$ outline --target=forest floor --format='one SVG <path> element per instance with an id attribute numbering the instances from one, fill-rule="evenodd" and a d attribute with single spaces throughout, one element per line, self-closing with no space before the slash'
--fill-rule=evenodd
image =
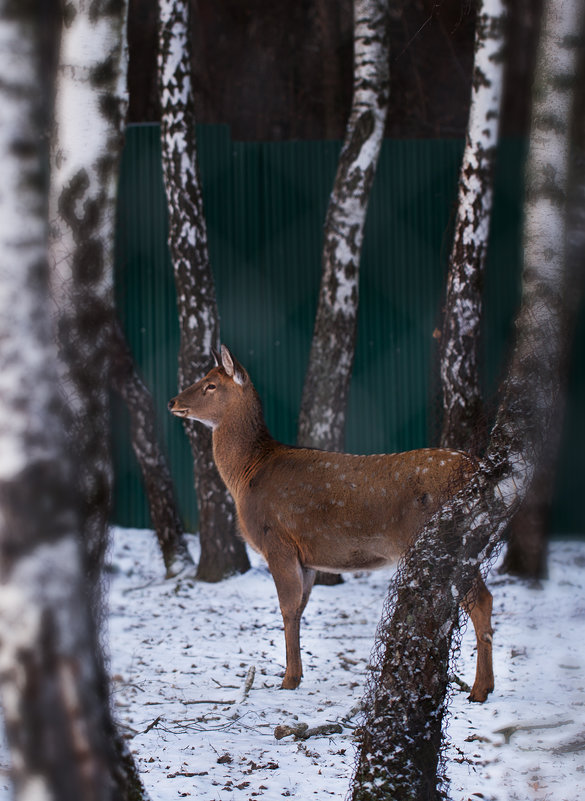
<path id="1" fill-rule="evenodd" d="M 347 797 L 355 756 L 354 735 L 375 632 L 391 573 L 383 571 L 345 576 L 345 583 L 335 587 L 315 587 L 303 619 L 301 638 L 305 677 L 296 692 L 279 690 L 285 665 L 282 623 L 272 579 L 262 560 L 252 553 L 253 569 L 216 585 L 198 583 L 187 577 L 166 581 L 155 538 L 151 531 L 115 529 L 110 556 L 109 625 L 111 671 L 116 711 L 152 801 L 190 798 L 205 801 L 275 801 L 285 796 L 304 800 Z M 468 703 L 466 693 L 454 682 L 447 735 L 446 768 L 452 801 L 483 800 L 504 801 L 574 801 L 585 796 L 585 541 L 552 542 L 549 578 L 537 587 L 491 570 L 487 583 L 494 595 L 494 655 L 496 689 L 484 705 Z M 464 631 L 456 676 L 471 685 L 475 666 L 474 636 L 471 625 Z M 304 724 L 310 727 L 337 724 L 340 731 L 301 739 L 275 737 L 275 727 Z M 11 798 L 6 774 L 0 778 L 0 801 Z M 197 560 L 197 538 L 191 537 L 190 545 Z M 6 769 L 5 749 L 0 763 Z"/>

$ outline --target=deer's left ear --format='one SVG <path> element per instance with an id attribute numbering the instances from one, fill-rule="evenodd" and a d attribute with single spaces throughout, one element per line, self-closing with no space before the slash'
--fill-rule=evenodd
<path id="1" fill-rule="evenodd" d="M 247 374 L 243 367 L 237 362 L 225 345 L 221 345 L 221 363 L 227 375 L 233 378 L 233 379 L 237 384 L 242 385 L 248 380 Z"/>

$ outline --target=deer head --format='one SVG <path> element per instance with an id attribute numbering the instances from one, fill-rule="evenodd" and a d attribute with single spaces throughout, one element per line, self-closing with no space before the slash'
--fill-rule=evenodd
<path id="1" fill-rule="evenodd" d="M 168 407 L 172 414 L 182 418 L 198 420 L 213 429 L 219 425 L 226 412 L 249 382 L 248 374 L 232 355 L 226 345 L 221 345 L 221 354 L 213 350 L 215 365 L 204 378 L 194 384 L 169 401 Z"/>

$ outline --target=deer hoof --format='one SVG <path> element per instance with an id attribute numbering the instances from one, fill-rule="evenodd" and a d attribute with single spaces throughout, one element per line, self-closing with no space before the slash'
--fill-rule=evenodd
<path id="1" fill-rule="evenodd" d="M 296 677 L 294 676 L 288 676 L 285 674 L 281 687 L 281 689 L 294 690 L 299 686 L 301 680 L 301 676 Z"/>
<path id="2" fill-rule="evenodd" d="M 478 688 L 474 685 L 468 698 L 469 701 L 479 703 L 484 703 L 487 699 L 488 695 L 493 691 L 494 687 L 482 688 Z"/>

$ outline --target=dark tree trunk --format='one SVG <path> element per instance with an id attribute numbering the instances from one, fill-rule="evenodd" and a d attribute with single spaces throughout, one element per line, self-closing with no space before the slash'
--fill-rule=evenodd
<path id="1" fill-rule="evenodd" d="M 154 404 L 150 392 L 136 371 L 135 364 L 120 325 L 115 323 L 112 353 L 112 375 L 113 385 L 126 404 L 130 417 L 132 446 L 141 470 L 150 511 L 151 521 L 157 536 L 168 578 L 194 567 L 184 536 L 183 526 L 177 508 L 173 483 L 167 461 L 159 443 L 156 430 Z"/>
<path id="2" fill-rule="evenodd" d="M 482 310 L 483 280 L 489 235 L 493 193 L 493 175 L 498 137 L 501 101 L 503 89 L 505 5 L 503 0 L 487 0 L 479 5 L 476 20 L 475 54 L 470 112 L 462 165 L 460 171 L 458 205 L 453 247 L 450 258 L 440 360 L 443 400 L 443 423 L 441 446 L 480 452 L 486 441 L 487 425 L 484 417 L 479 371 L 479 359 Z"/>
<path id="3" fill-rule="evenodd" d="M 206 231 L 197 161 L 190 61 L 189 22 L 189 3 L 185 0 L 159 0 L 159 83 L 161 102 L 161 135 L 164 177 L 169 209 L 169 242 L 174 269 L 181 336 L 178 383 L 181 391 L 200 378 L 209 368 L 212 347 L 219 347 L 219 320 L 212 274 L 209 262 Z M 250 567 L 246 550 L 236 531 L 235 506 L 214 465 L 210 432 L 198 422 L 186 421 L 184 425 L 190 442 L 194 463 L 195 488 L 198 500 L 201 553 L 197 577 L 206 581 L 217 581 L 232 574 L 245 571 Z"/>
<path id="4" fill-rule="evenodd" d="M 565 232 L 565 195 L 568 181 L 570 113 L 578 50 L 584 30 L 585 11 L 580 0 L 558 4 L 551 1 L 546 6 L 537 77 L 533 127 L 528 165 L 522 307 L 517 320 L 517 342 L 503 389 L 503 397 L 487 451 L 471 483 L 435 516 L 404 560 L 387 615 L 383 617 L 379 632 L 380 663 L 369 686 L 366 702 L 366 717 L 353 788 L 353 800 L 406 799 L 419 801 L 439 798 L 437 770 L 448 679 L 447 674 L 452 634 L 457 625 L 458 606 L 472 586 L 478 571 L 501 543 L 505 529 L 528 490 L 551 423 L 561 382 L 566 312 Z"/>

